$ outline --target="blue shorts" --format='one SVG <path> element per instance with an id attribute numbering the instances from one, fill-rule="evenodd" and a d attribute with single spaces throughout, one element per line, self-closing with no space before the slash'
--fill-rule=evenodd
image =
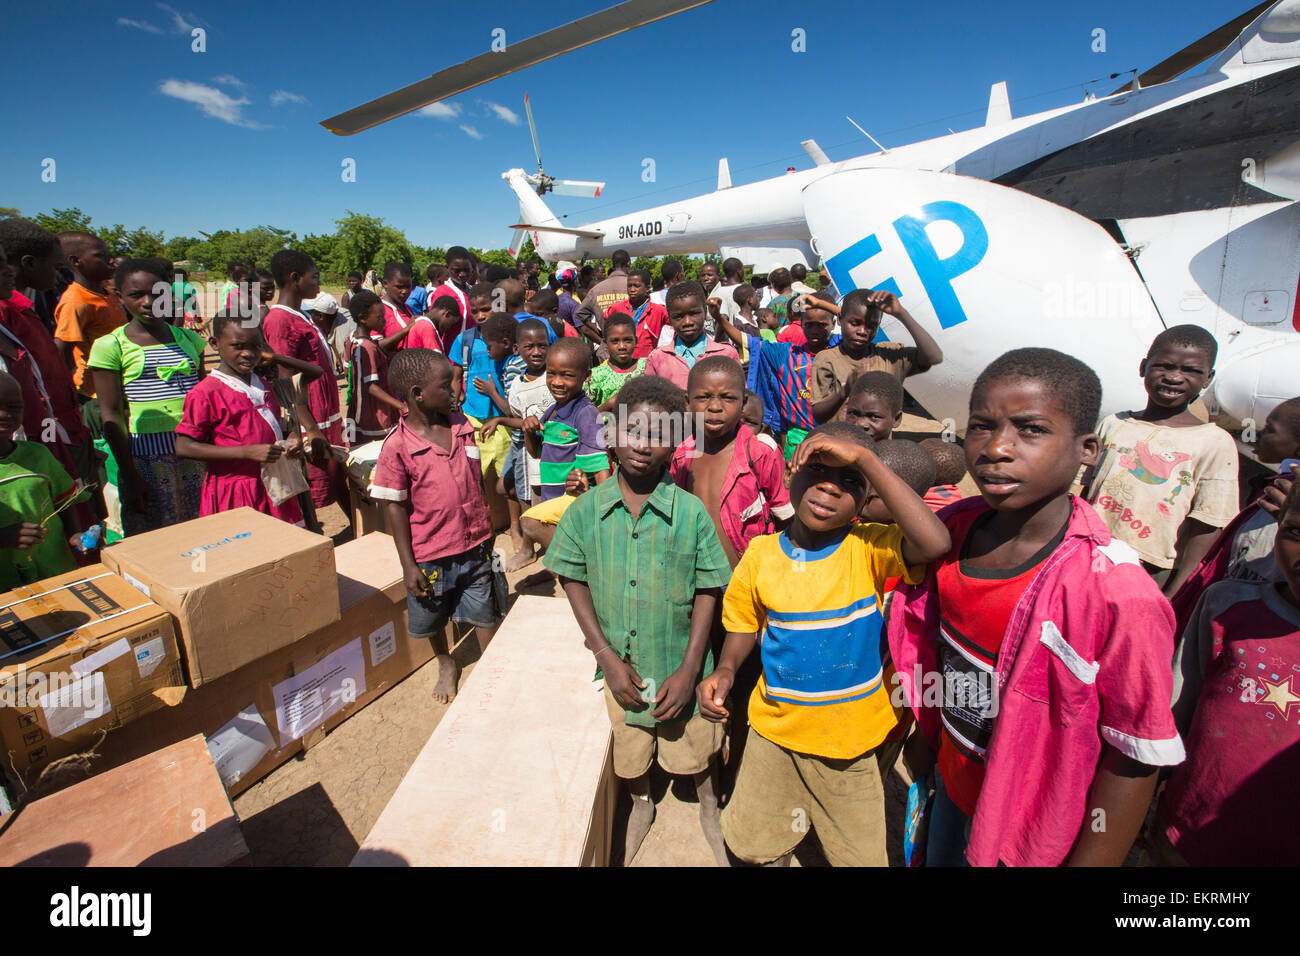
<path id="1" fill-rule="evenodd" d="M 494 584 L 497 573 L 493 567 L 490 541 L 462 554 L 427 562 L 419 562 L 418 566 L 429 581 L 429 591 L 425 596 L 418 598 L 407 595 L 408 633 L 413 639 L 428 639 L 441 632 L 449 620 L 473 626 L 496 626 L 501 617 Z"/>
<path id="2" fill-rule="evenodd" d="M 516 500 L 522 503 L 531 503 L 532 498 L 530 486 L 527 481 L 527 470 L 524 447 L 517 447 L 512 444 L 511 448 L 502 467 L 502 475 L 510 475 Z"/>

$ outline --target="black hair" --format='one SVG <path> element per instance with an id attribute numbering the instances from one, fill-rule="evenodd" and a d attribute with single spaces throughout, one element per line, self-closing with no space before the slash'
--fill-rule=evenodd
<path id="1" fill-rule="evenodd" d="M 635 334 L 636 324 L 635 319 L 629 314 L 621 312 L 611 314 L 607 313 L 604 322 L 604 330 L 606 337 L 612 327 L 625 325 L 631 328 Z"/>
<path id="2" fill-rule="evenodd" d="M 1159 349 L 1170 347 L 1187 347 L 1201 350 L 1206 353 L 1211 369 L 1217 360 L 1218 345 L 1214 336 L 1200 325 L 1184 324 L 1165 329 L 1154 338 L 1146 356 L 1148 359 Z"/>
<path id="3" fill-rule="evenodd" d="M 792 281 L 791 275 L 788 269 L 781 267 L 771 271 L 768 276 L 769 282 L 773 287 L 786 288 L 790 286 Z"/>
<path id="4" fill-rule="evenodd" d="M 622 387 L 618 393 L 615 407 L 626 412 L 638 405 L 646 405 L 659 412 L 665 412 L 683 421 L 687 411 L 687 400 L 686 393 L 670 381 L 660 376 L 644 375 L 633 379 Z"/>
<path id="5" fill-rule="evenodd" d="M 683 268 L 680 262 L 673 258 L 665 258 L 660 265 L 660 275 L 666 286 L 671 283 L 683 272 Z"/>
<path id="6" fill-rule="evenodd" d="M 891 414 L 897 416 L 902 410 L 904 398 L 903 386 L 896 376 L 891 373 L 877 370 L 864 373 L 856 379 L 850 389 L 847 401 L 860 394 L 868 394 L 879 398 L 885 402 Z"/>
<path id="7" fill-rule="evenodd" d="M 58 236 L 35 223 L 21 218 L 0 219 L 0 244 L 4 249 L 8 258 L 16 265 L 16 261 L 24 256 L 43 257 L 50 255 L 58 246 Z"/>
<path id="8" fill-rule="evenodd" d="M 240 277 L 247 274 L 248 270 L 243 264 L 237 261 L 229 260 L 226 266 L 226 270 L 227 274 L 232 280 L 236 280 Z"/>
<path id="9" fill-rule="evenodd" d="M 629 271 L 629 278 L 633 276 L 639 277 L 642 281 L 644 286 L 649 289 L 653 280 L 651 274 L 650 270 L 640 269 Z"/>
<path id="10" fill-rule="evenodd" d="M 316 266 L 311 256 L 302 251 L 290 249 L 282 249 L 273 255 L 270 262 L 270 270 L 277 286 L 282 288 L 289 280 L 290 276 L 295 273 L 303 275 Z"/>
<path id="11" fill-rule="evenodd" d="M 627 269 L 630 265 L 630 257 L 627 251 L 620 249 L 614 252 L 611 257 L 611 270 L 622 268 Z"/>
<path id="12" fill-rule="evenodd" d="M 516 339 L 525 332 L 534 332 L 541 331 L 549 340 L 548 325 L 543 319 L 537 318 L 530 318 L 518 322 Z"/>
<path id="13" fill-rule="evenodd" d="M 751 285 L 745 284 L 740 284 L 734 289 L 732 294 L 733 300 L 737 305 L 743 305 L 743 303 L 753 296 L 756 290 Z"/>
<path id="14" fill-rule="evenodd" d="M 486 282 L 494 284 L 502 280 L 510 277 L 510 272 L 506 267 L 498 265 L 492 264 L 485 270 L 483 278 Z"/>
<path id="15" fill-rule="evenodd" d="M 932 437 L 923 440 L 920 444 L 931 456 L 935 463 L 936 468 L 935 485 L 957 485 L 967 473 L 964 448 L 955 441 L 947 441 L 941 438 Z"/>
<path id="16" fill-rule="evenodd" d="M 970 400 L 972 407 L 977 396 L 993 382 L 1009 379 L 1038 381 L 1056 397 L 1060 407 L 1072 421 L 1075 438 L 1095 430 L 1100 410 L 1102 390 L 1099 378 L 1089 366 L 1076 358 L 1053 349 L 1032 347 L 1012 350 L 998 357 L 979 374 L 972 388 Z"/>
<path id="17" fill-rule="evenodd" d="M 495 289 L 495 283 L 488 281 L 483 281 L 472 286 L 467 293 L 467 301 L 485 298 L 491 300 Z"/>
<path id="18" fill-rule="evenodd" d="M 437 263 L 432 263 L 426 268 L 425 273 L 430 282 L 437 282 L 441 283 L 449 275 L 449 271 L 446 265 Z"/>
<path id="19" fill-rule="evenodd" d="M 732 257 L 723 260 L 721 264 L 720 270 L 724 276 L 728 276 L 738 272 L 743 274 L 744 266 L 740 259 Z"/>
<path id="20" fill-rule="evenodd" d="M 250 273 L 250 275 L 255 275 L 260 280 L 270 280 L 273 285 L 274 283 L 274 276 L 272 272 L 263 268 L 258 268 Z"/>
<path id="21" fill-rule="evenodd" d="M 505 307 L 508 311 L 517 312 L 523 310 L 527 297 L 527 290 L 523 283 L 517 279 L 508 277 L 499 281 L 496 287 L 502 290 Z"/>
<path id="22" fill-rule="evenodd" d="M 700 283 L 690 280 L 676 283 L 668 289 L 665 295 L 665 308 L 670 307 L 672 302 L 692 296 L 698 297 L 701 305 L 705 304 L 705 295 L 703 287 Z"/>
<path id="23" fill-rule="evenodd" d="M 65 257 L 70 255 L 77 254 L 88 246 L 103 244 L 107 249 L 107 243 L 100 237 L 84 231 L 75 230 L 59 233 L 58 238 L 62 246 Z"/>
<path id="24" fill-rule="evenodd" d="M 1295 435 L 1300 435 L 1300 397 L 1293 397 L 1282 402 L 1273 409 L 1273 414 L 1278 415 L 1279 420 L 1285 423 L 1286 427 Z"/>
<path id="25" fill-rule="evenodd" d="M 363 280 L 363 276 L 361 272 L 356 270 L 350 270 L 347 274 L 347 278 L 355 278 L 359 280 Z"/>
<path id="26" fill-rule="evenodd" d="M 559 301 L 556 293 L 549 289 L 541 289 L 535 293 L 531 299 L 527 301 L 525 308 L 531 312 L 549 312 L 558 310 Z"/>
<path id="27" fill-rule="evenodd" d="M 578 359 L 584 379 L 591 369 L 591 351 L 583 339 L 572 337 L 561 337 L 551 344 L 548 351 L 548 359 L 551 354 L 570 353 Z"/>
<path id="28" fill-rule="evenodd" d="M 114 272 L 114 283 L 119 289 L 128 275 L 138 272 L 143 272 L 153 276 L 163 282 L 170 283 L 171 279 L 170 270 L 170 263 L 166 260 L 154 258 L 126 258 L 121 261 Z"/>
<path id="29" fill-rule="evenodd" d="M 413 277 L 413 270 L 409 263 L 398 261 L 387 261 L 384 267 L 383 278 L 386 282 L 398 276 Z"/>
<path id="30" fill-rule="evenodd" d="M 229 312 L 222 309 L 214 315 L 211 325 L 211 334 L 213 339 L 219 341 L 225 327 L 234 322 L 246 328 L 244 324 L 248 319 L 237 312 Z"/>
<path id="31" fill-rule="evenodd" d="M 746 387 L 742 402 L 742 407 L 752 401 L 757 401 L 760 407 L 765 409 L 765 405 L 761 397 L 756 393 L 747 388 Z"/>
<path id="32" fill-rule="evenodd" d="M 441 309 L 460 318 L 461 317 L 461 308 L 459 300 L 455 296 L 449 295 L 443 295 L 437 297 L 429 307 L 434 308 Z"/>
<path id="33" fill-rule="evenodd" d="M 512 343 L 516 340 L 519 323 L 510 314 L 503 312 L 494 312 L 483 322 L 480 330 L 483 339 L 496 341 L 504 339 Z"/>
<path id="34" fill-rule="evenodd" d="M 349 301 L 349 311 L 358 322 L 364 316 L 376 305 L 381 303 L 381 298 L 369 290 L 361 289 L 354 293 Z"/>
<path id="35" fill-rule="evenodd" d="M 797 281 L 802 282 L 806 277 L 808 273 L 806 266 L 801 263 L 795 263 L 789 270 L 793 281 Z"/>
<path id="36" fill-rule="evenodd" d="M 449 362 L 441 353 L 425 348 L 406 348 L 399 351 L 391 360 L 388 370 L 388 381 L 396 398 L 405 399 L 412 388 L 422 384 L 430 373 L 440 364 Z"/>
<path id="37" fill-rule="evenodd" d="M 927 450 L 918 443 L 910 440 L 892 438 L 875 442 L 874 450 L 881 462 L 898 476 L 919 496 L 935 485 L 936 471 L 935 461 Z"/>
<path id="38" fill-rule="evenodd" d="M 846 421 L 833 421 L 820 425 L 808 435 L 825 434 L 833 438 L 841 439 L 868 448 L 873 448 L 875 443 L 871 436 L 866 430 Z"/>
<path id="39" fill-rule="evenodd" d="M 746 377 L 745 371 L 738 361 L 728 356 L 722 355 L 700 357 L 690 371 L 688 376 L 687 393 L 704 376 L 715 373 L 721 373 L 731 376 L 743 393 L 745 387 Z"/>
<path id="40" fill-rule="evenodd" d="M 881 311 L 878 307 L 871 304 L 868 298 L 873 290 L 867 289 L 854 289 L 845 294 L 841 302 L 841 316 L 851 308 L 861 307 L 865 309 L 868 320 L 879 317 Z M 825 301 L 833 301 L 829 294 Z"/>
<path id="41" fill-rule="evenodd" d="M 459 259 L 464 259 L 473 263 L 473 258 L 469 252 L 465 247 L 457 246 L 453 246 L 446 251 L 445 260 L 448 265 L 453 261 Z"/>

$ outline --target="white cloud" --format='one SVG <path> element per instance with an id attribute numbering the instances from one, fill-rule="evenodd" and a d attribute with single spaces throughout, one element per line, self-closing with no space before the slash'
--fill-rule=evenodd
<path id="1" fill-rule="evenodd" d="M 158 8 L 171 15 L 172 19 L 172 28 L 175 33 L 190 33 L 197 24 L 188 19 L 175 9 L 164 3 L 157 3 Z M 193 18 L 193 13 L 187 16 Z"/>
<path id="2" fill-rule="evenodd" d="M 251 102 L 245 97 L 234 99 L 221 90 L 195 82 L 168 79 L 160 84 L 159 91 L 167 96 L 195 104 L 204 114 L 221 120 L 232 125 L 255 129 L 265 128 L 262 124 L 249 120 L 242 115 L 242 109 Z"/>
<path id="3" fill-rule="evenodd" d="M 287 91 L 278 88 L 270 97 L 270 105 L 277 106 L 286 102 L 290 102 L 298 104 L 306 104 L 309 102 L 306 97 Z"/>
<path id="4" fill-rule="evenodd" d="M 162 30 L 154 25 L 143 21 L 135 20 L 123 17 L 119 17 L 116 21 L 118 25 L 126 26 L 136 28 L 154 34 L 163 34 Z"/>
<path id="5" fill-rule="evenodd" d="M 467 135 L 476 140 L 480 140 L 485 137 L 473 126 L 461 124 L 459 128 L 464 131 Z"/>
<path id="6" fill-rule="evenodd" d="M 428 116 L 440 119 L 452 119 L 460 116 L 461 112 L 461 108 L 460 104 L 441 102 L 435 102 L 424 107 L 417 111 L 419 115 Z"/>
<path id="7" fill-rule="evenodd" d="M 224 85 L 231 86 L 242 89 L 246 87 L 246 84 L 238 78 L 230 74 L 213 77 L 213 82 Z"/>
<path id="8" fill-rule="evenodd" d="M 485 101 L 485 105 L 489 107 L 495 114 L 500 119 L 512 125 L 520 125 L 520 116 L 507 107 L 490 101 Z"/>

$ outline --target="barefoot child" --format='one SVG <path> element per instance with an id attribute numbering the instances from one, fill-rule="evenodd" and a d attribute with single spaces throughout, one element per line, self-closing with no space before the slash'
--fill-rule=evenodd
<path id="1" fill-rule="evenodd" d="M 375 468 L 371 496 L 384 502 L 386 521 L 398 549 L 408 593 L 409 632 L 412 638 L 432 641 L 440 669 L 433 697 L 441 703 L 454 699 L 460 669 L 445 642 L 444 628 L 449 620 L 474 627 L 481 652 L 494 635 L 502 614 L 494 596 L 490 522 L 482 491 L 473 426 L 454 409 L 451 365 L 441 354 L 429 349 L 405 349 L 394 356 L 388 374 L 393 389 L 406 403 L 408 411 L 384 442 Z"/>
<path id="2" fill-rule="evenodd" d="M 839 345 L 823 351 L 815 360 L 809 382 L 809 390 L 815 418 L 820 422 L 835 419 L 848 394 L 854 375 L 876 370 L 890 372 L 900 381 L 911 375 L 926 371 L 942 362 L 942 352 L 932 337 L 920 327 L 892 292 L 860 290 L 849 291 L 839 308 L 842 339 Z M 907 347 L 892 342 L 874 343 L 883 312 L 897 317 L 915 341 L 915 347 Z"/>
<path id="3" fill-rule="evenodd" d="M 738 362 L 724 356 L 706 356 L 693 367 L 688 382 L 688 409 L 697 425 L 673 453 L 670 469 L 674 482 L 703 501 L 730 564 L 734 569 L 753 538 L 781 530 L 795 513 L 783 482 L 784 463 L 777 451 L 760 442 L 740 420 L 744 391 L 744 373 Z"/>
<path id="4" fill-rule="evenodd" d="M 603 332 L 605 344 L 609 351 L 609 359 L 594 368 L 585 388 L 587 395 L 600 411 L 604 412 L 613 410 L 618 391 L 629 381 L 644 373 L 647 361 L 646 357 L 637 357 L 638 331 L 634 318 L 611 307 L 607 313 Z"/>
<path id="5" fill-rule="evenodd" d="M 882 441 L 888 439 L 901 420 L 901 414 L 904 395 L 902 385 L 896 377 L 887 372 L 873 371 L 860 374 L 855 371 L 850 373 L 852 381 L 848 397 L 842 408 L 842 419 L 867 430 L 874 440 Z"/>
<path id="6" fill-rule="evenodd" d="M 953 544 L 920 585 L 901 585 L 891 607 L 888 636 L 900 690 L 919 722 L 904 752 L 914 780 L 926 774 L 938 754 L 936 789 L 926 852 L 926 865 L 1037 866 L 1122 864 L 1144 820 L 1160 766 L 1180 763 L 1184 751 L 1171 715 L 1173 613 L 1131 548 L 1115 538 L 1092 507 L 1068 493 L 1081 465 L 1095 461 L 1099 443 L 1094 429 L 1102 390 L 1096 374 L 1077 359 L 1051 349 L 1027 348 L 1007 352 L 984 369 L 972 389 L 964 456 L 982 494 L 947 507 L 941 514 Z"/>
<path id="7" fill-rule="evenodd" d="M 715 721 L 725 720 L 742 702 L 728 699 L 740 665 L 758 643 L 763 671 L 748 704 L 750 728 L 732 797 L 721 818 L 728 848 L 745 863 L 766 864 L 781 862 L 802 840 L 807 826 L 792 826 L 792 820 L 812 825 L 831 865 L 886 865 L 885 801 L 876 751 L 899 722 L 889 694 L 890 663 L 882 653 L 881 592 L 886 579 L 900 574 L 919 582 L 927 562 L 943 554 L 950 545 L 945 527 L 909 488 L 880 462 L 865 431 L 843 422 L 819 427 L 794 454 L 790 494 L 796 512 L 788 530 L 753 540 L 734 572 L 724 599 L 723 622 L 727 635 L 718 668 L 697 689 L 702 714 Z M 864 503 L 868 487 L 877 487 L 899 523 L 889 526 L 851 523 Z"/>
<path id="8" fill-rule="evenodd" d="M 1273 555 L 1280 581 L 1226 579 L 1206 589 L 1184 633 L 1174 665 L 1175 692 L 1174 713 L 1187 747 L 1187 760 L 1176 768 L 1159 802 L 1153 836 L 1157 856 L 1162 865 L 1225 866 L 1295 866 L 1300 864 L 1300 811 L 1295 796 L 1300 773 L 1300 729 L 1294 673 L 1300 669 L 1300 483 L 1294 484 L 1279 517 Z"/>
<path id="9" fill-rule="evenodd" d="M 221 357 L 218 366 L 185 395 L 182 420 L 175 430 L 175 453 L 178 457 L 199 460 L 207 465 L 202 485 L 199 515 L 204 516 L 246 506 L 293 524 L 304 525 L 304 518 L 296 500 L 290 499 L 277 506 L 273 504 L 262 481 L 261 464 L 277 461 L 283 454 L 296 459 L 303 455 L 301 438 L 294 433 L 287 451 L 280 443 L 286 439 L 280 420 L 280 407 L 273 389 L 254 372 L 264 343 L 256 328 L 246 328 L 239 316 L 220 314 L 213 319 L 213 337 L 209 342 Z"/>
<path id="10" fill-rule="evenodd" d="M 201 462 L 175 456 L 175 428 L 181 423 L 186 395 L 196 386 L 203 372 L 204 339 L 196 332 L 171 323 L 155 309 L 156 287 L 168 281 L 163 260 L 126 259 L 116 268 L 115 279 L 121 301 L 133 318 L 128 324 L 98 338 L 92 346 L 87 364 L 93 376 L 105 436 L 115 462 L 123 534 L 127 536 L 197 518 L 205 470 Z"/>
<path id="11" fill-rule="evenodd" d="M 353 294 L 353 315 L 358 328 L 351 339 L 347 371 L 349 396 L 348 413 L 355 444 L 377 440 L 386 436 L 403 412 L 403 403 L 392 394 L 388 379 L 389 358 L 381 340 L 376 340 L 374 336 L 381 335 L 385 327 L 386 311 L 380 299 L 370 292 L 359 290 Z"/>
<path id="12" fill-rule="evenodd" d="M 529 508 L 540 489 L 540 468 L 538 460 L 527 452 L 524 442 L 522 426 L 527 419 L 543 415 L 556 403 L 547 386 L 546 369 L 548 350 L 548 337 L 542 319 L 530 318 L 519 323 L 516 341 L 516 354 L 523 362 L 523 371 L 513 382 L 508 390 L 509 415 L 494 417 L 486 421 L 480 430 L 480 434 L 488 433 L 503 424 L 511 430 L 511 446 L 505 471 L 498 485 L 499 494 L 506 495 L 511 519 L 510 530 L 514 551 L 506 566 L 506 572 L 513 572 L 537 560 L 532 541 L 523 534 L 520 523 L 521 512 Z"/>
<path id="13" fill-rule="evenodd" d="M 43 445 L 30 441 L 16 441 L 13 436 L 23 423 L 23 398 L 19 383 L 7 373 L 0 372 L 0 589 L 6 591 L 76 569 L 73 548 L 80 550 L 81 528 L 69 505 L 85 493 L 82 484 L 74 480 Z"/>
<path id="14" fill-rule="evenodd" d="M 1201 421 L 1188 409 L 1213 377 L 1218 345 L 1211 334 L 1197 325 L 1181 325 L 1158 334 L 1139 367 L 1149 399 L 1145 409 L 1107 416 L 1098 429 L 1105 455 L 1091 483 L 1089 498 L 1113 533 L 1135 549 L 1148 570 L 1170 596 L 1196 568 L 1222 529 L 1238 512 L 1238 456 L 1233 438 L 1219 426 Z"/>
<path id="15" fill-rule="evenodd" d="M 654 349 L 650 354 L 645 367 L 645 374 L 662 376 L 684 390 L 690 370 L 702 356 L 718 354 L 738 360 L 738 354 L 732 346 L 712 341 L 706 336 L 704 322 L 706 314 L 704 291 L 698 282 L 679 282 L 666 292 L 667 313 L 675 335 L 672 342 Z"/>
<path id="16" fill-rule="evenodd" d="M 669 774 L 693 776 L 699 801 L 701 826 L 719 864 L 725 865 L 718 814 L 714 757 L 722 743 L 721 727 L 698 716 L 693 692 L 700 679 L 711 670 L 709 635 L 720 588 L 726 585 L 730 568 L 702 503 L 673 484 L 667 469 L 674 445 L 665 418 L 683 419 L 686 409 L 682 392 L 663 379 L 648 376 L 632 381 L 619 393 L 615 450 L 620 463 L 615 478 L 578 497 L 560 521 L 544 561 L 557 574 L 604 681 L 607 708 L 613 727 L 614 774 L 626 781 L 634 801 L 622 860 L 630 864 L 653 821 L 655 810 L 650 794 L 649 771 L 653 759 Z"/>

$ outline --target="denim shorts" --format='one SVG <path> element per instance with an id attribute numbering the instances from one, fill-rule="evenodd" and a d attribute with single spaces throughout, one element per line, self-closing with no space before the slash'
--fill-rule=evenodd
<path id="1" fill-rule="evenodd" d="M 429 581 L 429 590 L 425 596 L 418 598 L 407 595 L 408 633 L 414 639 L 427 639 L 442 631 L 448 621 L 474 626 L 494 627 L 501 619 L 495 584 L 497 574 L 492 565 L 490 542 L 462 554 L 427 562 L 419 562 L 419 567 Z"/>
<path id="2" fill-rule="evenodd" d="M 505 462 L 502 467 L 502 475 L 510 474 L 514 487 L 515 499 L 522 503 L 531 503 L 531 490 L 527 480 L 527 470 L 525 450 L 522 446 L 517 447 L 512 445 Z"/>

